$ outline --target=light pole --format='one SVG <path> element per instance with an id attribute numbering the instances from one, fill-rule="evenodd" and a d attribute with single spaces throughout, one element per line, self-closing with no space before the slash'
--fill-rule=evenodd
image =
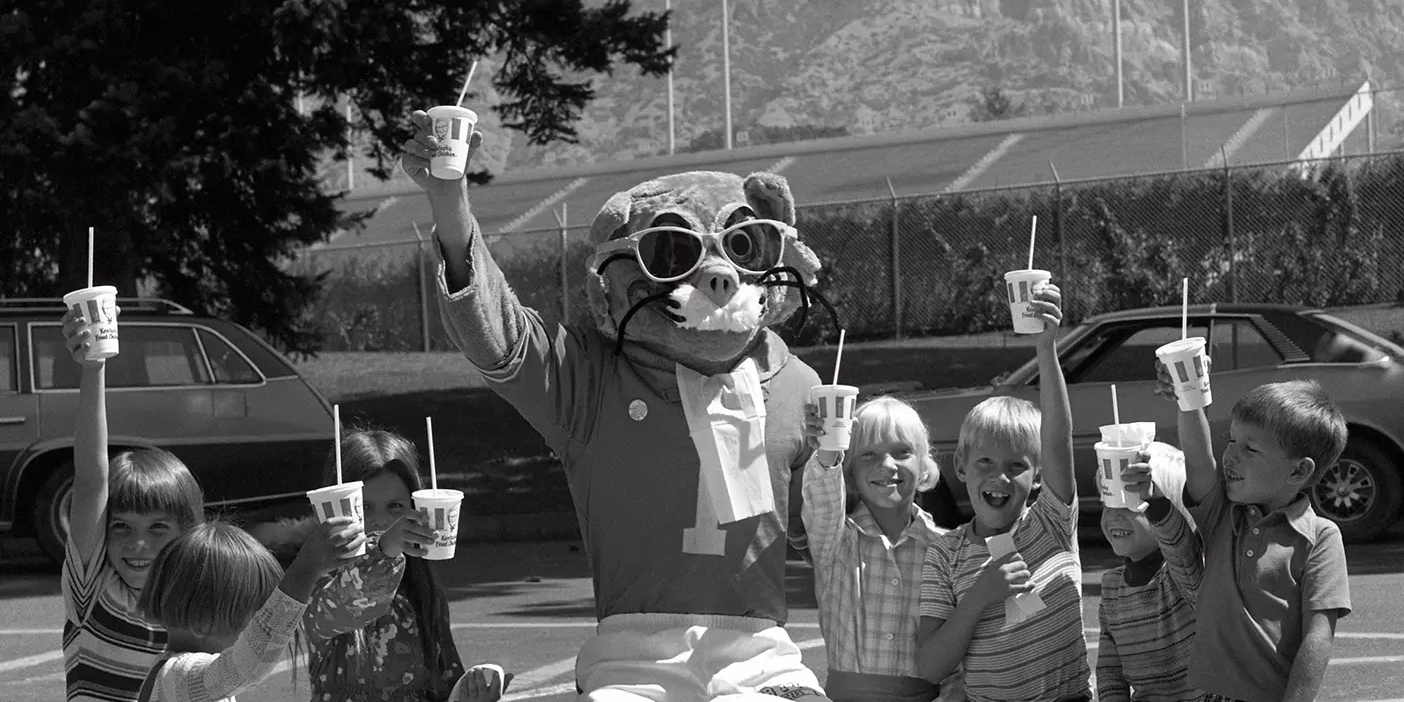
<path id="1" fill-rule="evenodd" d="M 1124 105 L 1123 74 L 1122 41 L 1120 0 L 1112 0 L 1113 8 L 1113 28 L 1116 95 L 1116 106 L 1121 109 Z"/>
<path id="2" fill-rule="evenodd" d="M 732 130 L 731 95 L 729 69 L 729 0 L 722 0 L 722 11 L 723 15 L 722 26 L 723 61 L 724 97 L 725 121 L 724 126 L 725 132 L 724 141 L 726 150 L 732 149 Z"/>
<path id="3" fill-rule="evenodd" d="M 675 152 L 674 91 L 673 63 L 675 59 L 670 59 L 670 65 L 667 77 L 667 93 L 668 153 L 672 156 Z M 668 49 L 672 50 L 671 27 L 671 0 L 665 0 L 665 11 L 669 13 L 668 25 L 665 31 L 665 42 Z"/>
<path id="4" fill-rule="evenodd" d="M 1193 94 L 1190 33 L 1189 8 L 1189 0 L 1182 0 L 1183 29 L 1182 46 L 1184 77 L 1184 101 L 1193 101 Z"/>

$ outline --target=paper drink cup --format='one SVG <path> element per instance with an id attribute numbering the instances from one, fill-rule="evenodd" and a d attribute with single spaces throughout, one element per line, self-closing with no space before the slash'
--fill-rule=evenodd
<path id="1" fill-rule="evenodd" d="M 823 422 L 825 434 L 819 437 L 819 447 L 824 450 L 845 451 L 849 448 L 854 411 L 858 392 L 858 387 L 846 385 L 818 385 L 811 389 L 811 401 L 818 406 L 819 416 Z"/>
<path id="2" fill-rule="evenodd" d="M 450 489 L 423 489 L 415 491 L 412 495 L 417 510 L 429 528 L 433 530 L 435 542 L 427 548 L 426 560 L 450 560 L 455 556 L 462 499 L 464 495 L 461 491 Z"/>
<path id="3" fill-rule="evenodd" d="M 352 517 L 364 530 L 363 481 L 353 481 L 312 490 L 306 493 L 318 522 L 324 522 L 335 517 Z M 360 556 L 365 554 L 364 543 L 355 555 Z"/>
<path id="4" fill-rule="evenodd" d="M 1103 504 L 1108 507 L 1129 509 L 1135 511 L 1141 511 L 1145 504 L 1139 494 L 1127 491 L 1125 484 L 1121 477 L 1122 471 L 1138 459 L 1138 454 L 1144 447 L 1139 445 L 1121 446 L 1106 442 L 1097 442 L 1094 447 L 1098 462 L 1097 478 L 1099 490 Z"/>
<path id="5" fill-rule="evenodd" d="M 1156 356 L 1167 368 L 1174 382 L 1175 393 L 1181 412 L 1204 408 L 1213 403 L 1206 354 L 1206 340 L 1202 337 L 1191 337 L 1163 345 L 1156 350 Z"/>
<path id="6" fill-rule="evenodd" d="M 103 285 L 85 288 L 68 293 L 62 298 L 67 307 L 76 309 L 82 316 L 85 324 L 93 336 L 85 355 L 88 360 L 101 360 L 116 356 L 119 352 L 119 335 L 116 314 L 116 287 Z"/>
<path id="7" fill-rule="evenodd" d="M 486 663 L 473 666 L 471 668 L 480 668 L 490 670 L 487 681 L 490 687 L 497 686 L 497 692 L 502 693 L 506 691 L 501 688 L 505 683 L 505 672 L 498 664 Z M 464 673 L 454 685 L 447 702 L 465 702 L 470 699 L 467 687 L 468 673 Z M 493 675 L 497 676 L 494 682 Z"/>
<path id="8" fill-rule="evenodd" d="M 1049 282 L 1052 274 L 1047 270 L 1026 269 L 1007 272 L 1005 278 L 1014 331 L 1019 334 L 1036 334 L 1044 331 L 1044 322 L 1037 318 L 1025 316 L 1030 310 L 1034 292 L 1039 285 Z"/>
<path id="9" fill-rule="evenodd" d="M 454 180 L 463 177 L 466 169 L 470 137 L 478 118 L 475 112 L 470 109 L 449 105 L 433 107 L 427 111 L 432 123 L 430 132 L 440 140 L 432 155 L 430 166 L 431 174 L 439 179 Z"/>

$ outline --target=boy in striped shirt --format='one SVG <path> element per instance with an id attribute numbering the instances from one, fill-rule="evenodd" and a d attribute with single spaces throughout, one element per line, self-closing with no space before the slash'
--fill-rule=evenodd
<path id="1" fill-rule="evenodd" d="M 1181 497 L 1185 481 L 1185 456 L 1179 449 L 1156 441 L 1121 473 L 1128 493 L 1138 494 L 1144 502 L 1136 509 L 1104 505 L 1100 527 L 1114 551 L 1126 561 L 1123 565 L 1105 572 L 1102 579 L 1102 598 L 1099 607 L 1100 639 L 1096 662 L 1098 702 L 1194 702 L 1204 694 L 1187 681 L 1196 624 L 1195 598 L 1203 572 L 1202 547 Z"/>
<path id="2" fill-rule="evenodd" d="M 1041 410 L 1025 400 L 1009 397 L 991 397 L 973 408 L 962 423 L 955 458 L 956 472 L 965 485 L 975 513 L 974 520 L 938 538 L 925 556 L 921 593 L 918 656 L 920 672 L 929 681 L 939 681 L 962 664 L 967 695 L 972 702 L 1091 700 L 1090 677 L 1081 618 L 1081 573 L 1076 532 L 1078 513 L 1072 458 L 1071 410 L 1055 346 L 1061 317 L 1061 292 L 1048 283 L 1035 291 L 1031 314 L 1045 322 L 1037 342 Z M 1030 506 L 1028 497 L 1041 480 L 1040 493 Z"/>

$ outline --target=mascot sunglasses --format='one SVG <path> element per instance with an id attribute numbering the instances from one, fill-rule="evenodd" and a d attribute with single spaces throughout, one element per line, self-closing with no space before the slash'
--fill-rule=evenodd
<path id="1" fill-rule="evenodd" d="M 736 224 L 716 233 L 698 232 L 678 226 L 660 226 L 643 229 L 628 236 L 606 242 L 598 246 L 594 258 L 596 270 L 600 271 L 615 258 L 631 253 L 645 275 L 656 282 L 665 283 L 680 281 L 693 274 L 705 261 L 708 245 L 718 250 L 727 261 L 744 273 L 762 274 L 781 264 L 785 236 L 795 236 L 795 229 L 782 222 L 765 219 L 753 219 Z"/>

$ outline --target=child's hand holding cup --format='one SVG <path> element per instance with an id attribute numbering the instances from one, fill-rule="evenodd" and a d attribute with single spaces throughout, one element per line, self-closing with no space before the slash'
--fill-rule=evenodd
<path id="1" fill-rule="evenodd" d="M 850 445 L 853 415 L 859 390 L 856 386 L 831 384 L 814 386 L 811 390 L 810 404 L 816 409 L 819 426 L 819 432 L 817 436 L 810 434 L 808 420 L 806 424 L 806 433 L 811 436 L 812 445 L 823 451 L 847 451 Z"/>
<path id="2" fill-rule="evenodd" d="M 819 405 L 813 402 L 805 404 L 805 421 L 804 432 L 809 446 L 816 451 L 816 457 L 822 467 L 829 468 L 835 467 L 838 463 L 843 451 L 821 449 L 821 440 L 825 434 L 824 423 L 819 414 Z"/>
<path id="3" fill-rule="evenodd" d="M 379 540 L 379 547 L 384 555 L 392 559 L 402 554 L 409 556 L 422 557 L 427 556 L 429 547 L 435 543 L 435 534 L 425 524 L 422 516 L 418 512 L 402 516 L 383 532 Z"/>
<path id="4" fill-rule="evenodd" d="M 434 177 L 445 180 L 456 180 L 464 176 L 469 155 L 471 138 L 479 116 L 472 110 L 454 105 L 442 105 L 431 108 L 427 112 L 430 122 L 430 131 L 436 142 L 430 158 L 430 172 Z"/>
<path id="5" fill-rule="evenodd" d="M 1050 282 L 1051 272 L 1039 269 L 1024 269 L 1007 272 L 1004 277 L 1006 284 L 1011 315 L 1015 334 L 1039 334 L 1045 330 L 1045 320 L 1035 312 L 1033 303 L 1036 298 L 1035 293 Z"/>
<path id="6" fill-rule="evenodd" d="M 63 300 L 67 310 L 63 319 L 65 338 L 70 352 L 79 363 L 103 361 L 119 354 L 119 339 L 117 319 L 119 311 L 116 305 L 116 287 L 103 285 L 85 288 L 65 294 Z"/>

